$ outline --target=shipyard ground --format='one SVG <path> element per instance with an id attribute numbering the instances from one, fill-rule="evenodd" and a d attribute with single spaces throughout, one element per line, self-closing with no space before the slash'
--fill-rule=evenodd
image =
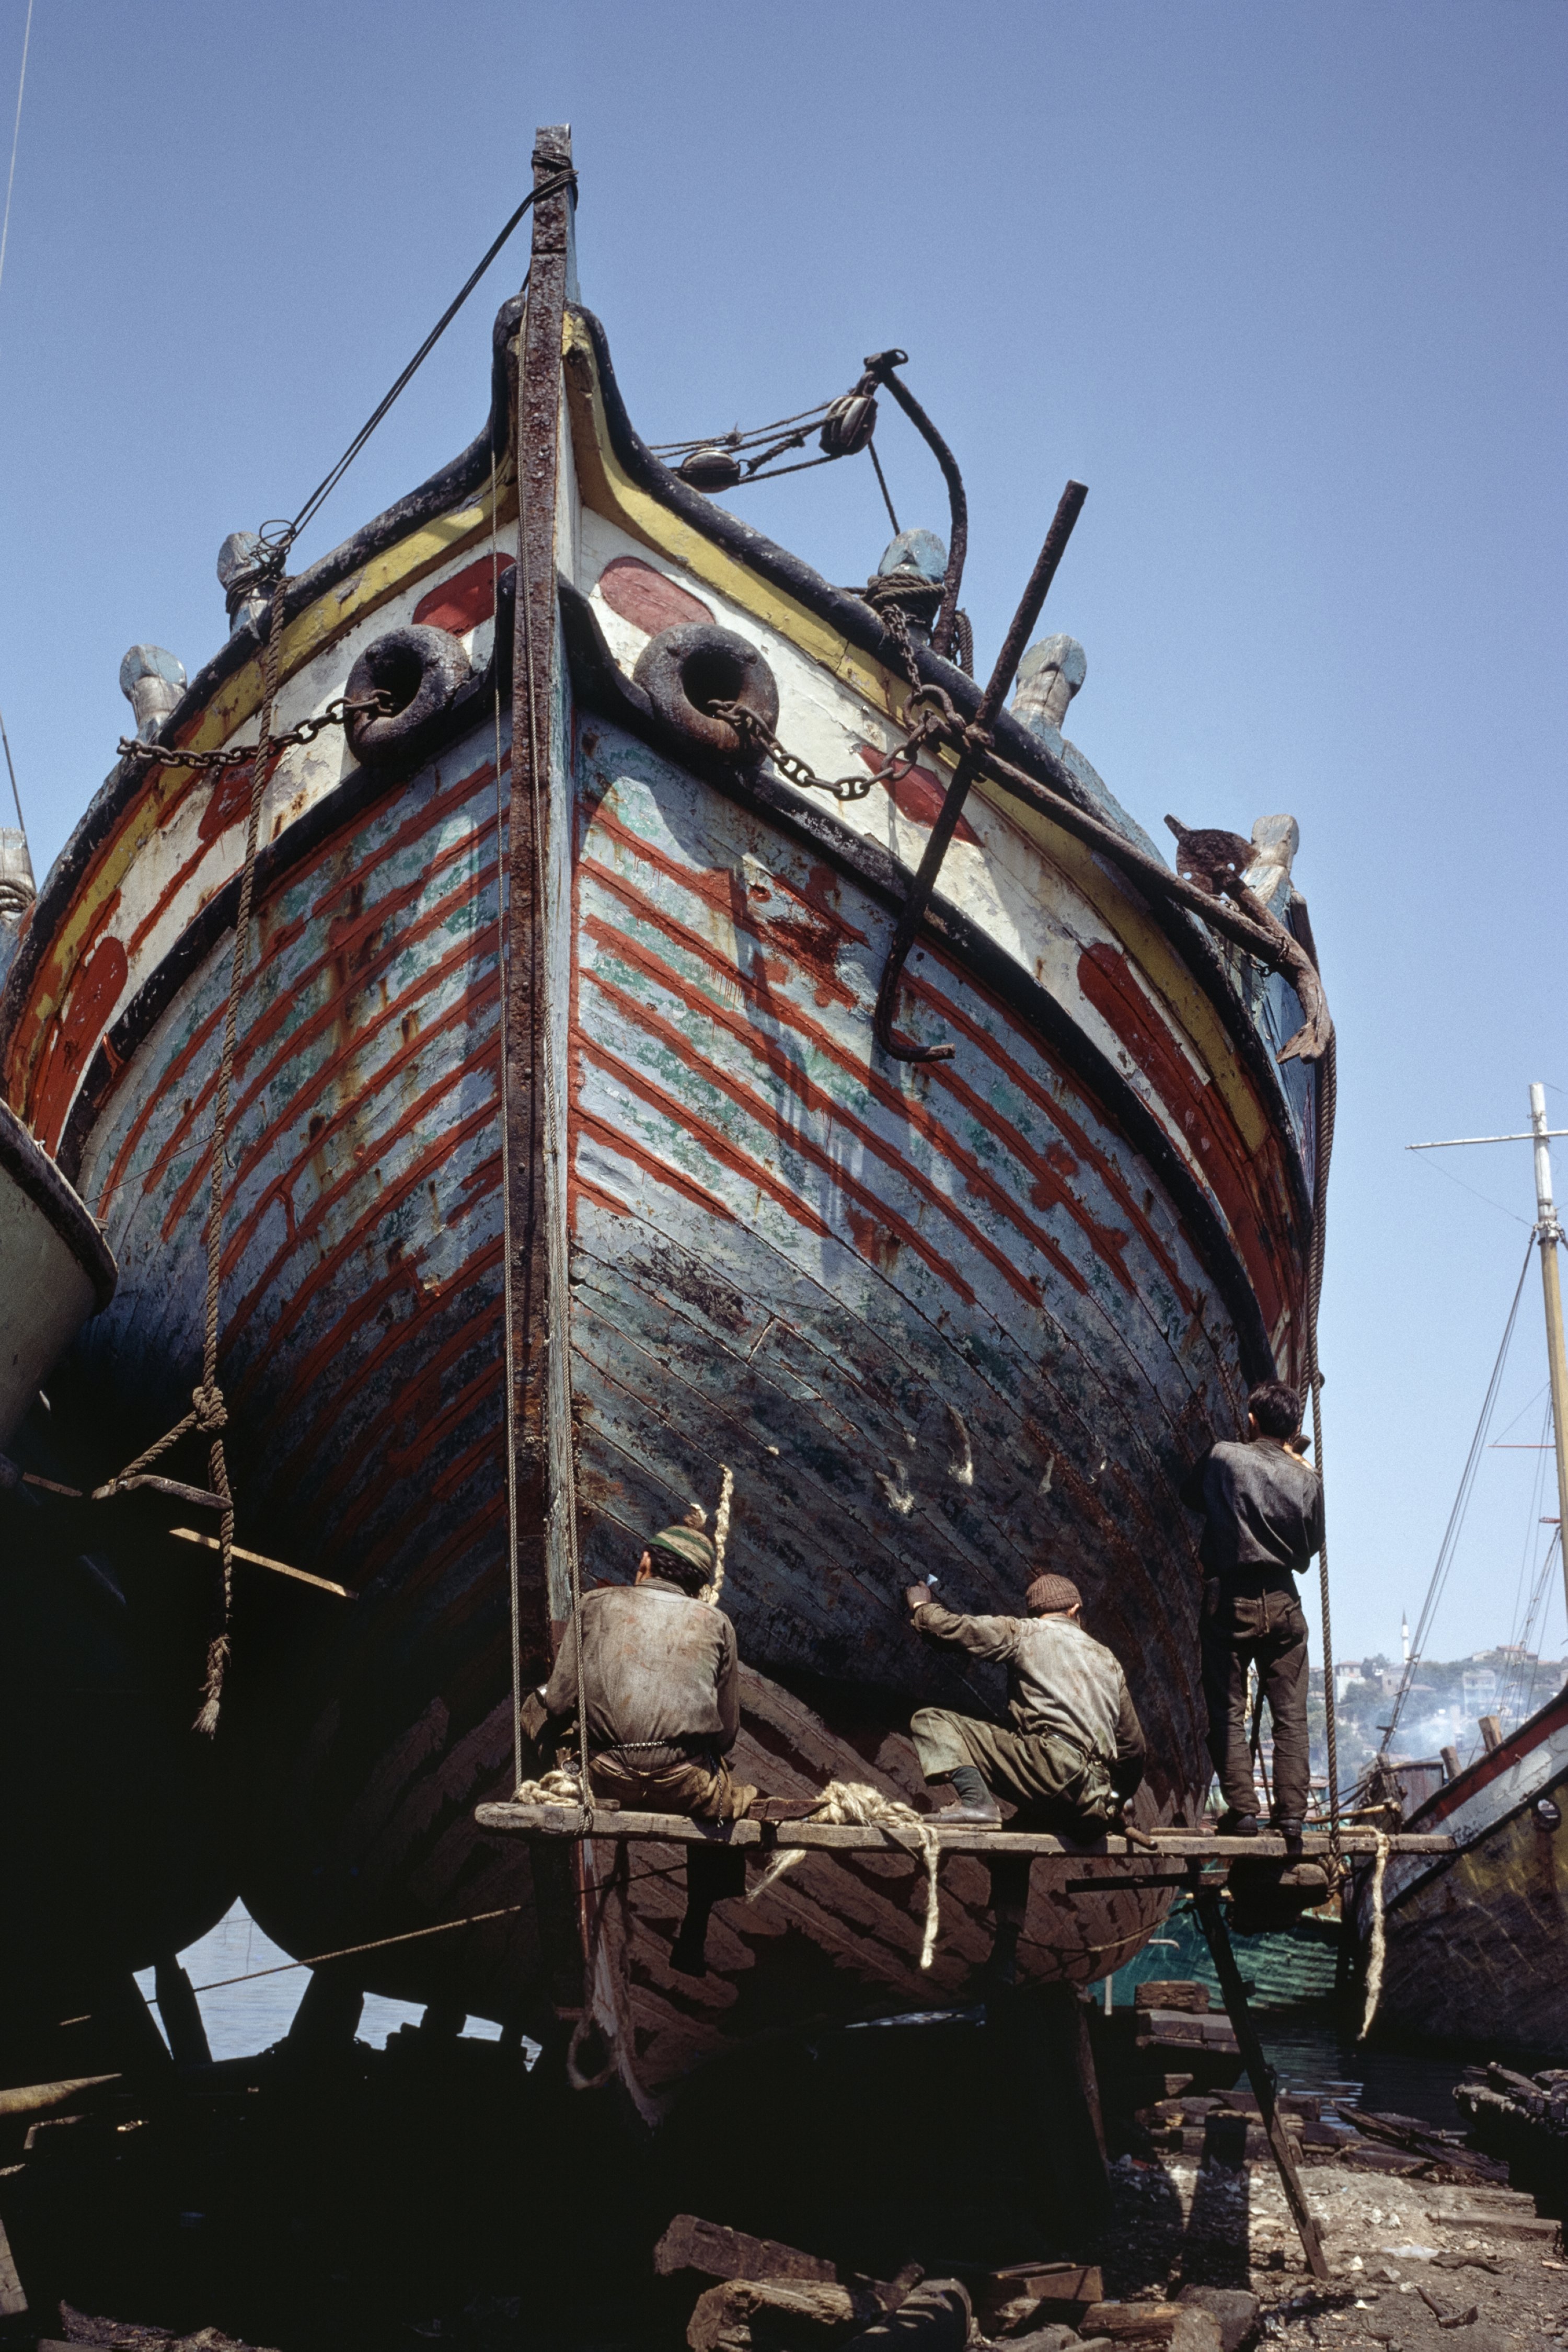
<path id="1" fill-rule="evenodd" d="M 889 2279 L 909 2261 L 976 2283 L 987 2267 L 1070 2252 L 1099 2259 L 1105 2301 L 1079 2326 L 1121 2351 L 1170 2338 L 1166 2304 L 1188 2285 L 1237 2289 L 1258 2298 L 1254 2334 L 1293 2347 L 1363 2345 L 1466 2352 L 1568 2343 L 1568 2277 L 1556 2223 L 1515 2188 L 1449 2179 L 1361 2142 L 1352 2154 L 1305 2149 L 1309 2196 L 1325 2228 L 1332 2278 L 1311 2281 L 1268 2158 L 1226 2162 L 1184 2147 L 1113 2160 L 1110 2209 L 1091 2248 L 1062 2226 L 1048 2124 L 1026 2143 L 973 2020 L 784 2042 L 737 2074 L 714 2074 L 656 2141 L 632 2125 L 616 2093 L 573 2096 L 495 2044 L 395 2034 L 384 2053 L 356 2047 L 324 2063 L 278 2060 L 129 2092 L 116 2084 L 39 2119 L 0 2121 L 0 2208 L 29 2307 L 0 2324 L 0 2345 L 261 2346 L 287 2352 L 378 2352 L 426 2344 L 490 2352 L 679 2352 L 702 2275 L 653 2276 L 652 2247 L 674 2214 L 685 2211 L 805 2248 L 850 2274 Z M 1018 2312 L 1006 2322 L 1021 2352 L 1033 2326 Z M 833 2335 L 804 2336 L 805 2352 L 824 2352 Z M 1059 2329 L 1031 2352 L 1072 2346 Z M 1111 2116 L 1112 2144 L 1137 2126 Z"/>

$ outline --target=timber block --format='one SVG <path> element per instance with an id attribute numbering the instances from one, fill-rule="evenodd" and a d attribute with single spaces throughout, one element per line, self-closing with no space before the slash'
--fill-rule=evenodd
<path id="1" fill-rule="evenodd" d="M 1121 2347 L 1141 2345 L 1171 2346 L 1173 2352 L 1222 2352 L 1221 2325 L 1211 2312 L 1188 2304 L 1100 2302 L 1086 2309 L 1079 2326 L 1084 2338 L 1106 2338 L 1120 2352 Z"/>
<path id="2" fill-rule="evenodd" d="M 977 2312 L 982 2333 L 991 2336 L 1055 2321 L 1067 2321 L 1076 2326 L 1084 2309 L 1103 2298 L 1103 2274 L 1100 2266 L 1066 2263 L 1029 2262 L 993 2270 L 978 2284 Z"/>
<path id="3" fill-rule="evenodd" d="M 1450 2231 L 1506 2240 L 1529 2242 L 1542 2245 L 1555 2242 L 1562 2226 L 1552 2219 L 1515 2211 L 1474 2210 L 1463 2211 L 1429 2212 L 1427 2219 Z"/>
<path id="4" fill-rule="evenodd" d="M 838 2272 L 833 2263 L 776 2242 L 769 2241 L 688 2214 L 675 2216 L 653 2250 L 653 2265 L 656 2274 L 667 2277 L 684 2270 L 721 2282 L 740 2279 L 777 2279 L 837 2284 Z"/>
<path id="5" fill-rule="evenodd" d="M 1147 1979 L 1134 1988 L 1134 2009 L 1140 2011 L 1147 2011 L 1206 2014 L 1210 2009 L 1210 1997 L 1207 1986 L 1196 1980 L 1173 1980 Z"/>

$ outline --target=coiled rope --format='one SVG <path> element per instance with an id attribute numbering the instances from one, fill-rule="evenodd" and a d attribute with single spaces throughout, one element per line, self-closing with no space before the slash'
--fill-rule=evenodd
<path id="1" fill-rule="evenodd" d="M 1372 2028 L 1380 2000 L 1385 1957 L 1384 1879 L 1391 1843 L 1385 1832 L 1376 1833 L 1376 1851 L 1369 1895 L 1372 1914 L 1365 2006 L 1357 2038 L 1363 2041 Z"/>
<path id="2" fill-rule="evenodd" d="M 810 1819 L 829 1824 L 880 1827 L 924 1860 L 927 1885 L 926 1916 L 919 1966 L 928 1970 L 932 1962 L 940 1924 L 938 1866 L 941 1850 L 933 1818 L 920 1813 L 905 1801 L 889 1798 L 871 1785 L 834 1780 L 822 1790 Z M 808 1849 L 795 1847 L 779 1853 L 747 1897 L 754 1901 L 806 1856 Z"/>

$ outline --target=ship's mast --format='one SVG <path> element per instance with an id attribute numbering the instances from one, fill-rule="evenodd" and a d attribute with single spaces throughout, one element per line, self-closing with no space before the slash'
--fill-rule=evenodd
<path id="1" fill-rule="evenodd" d="M 1541 1259 L 1559 1505 L 1559 1538 L 1565 1592 L 1568 1596 L 1568 1352 L 1565 1349 L 1558 1250 L 1563 1234 L 1553 1200 L 1544 1087 L 1534 1083 L 1530 1087 L 1531 1125 L 1533 1141 L 1537 1204 L 1536 1235 Z"/>
<path id="2" fill-rule="evenodd" d="M 1552 1198 L 1550 1138 L 1568 1131 L 1548 1128 L 1544 1086 L 1536 1082 L 1530 1087 L 1531 1128 L 1526 1133 L 1458 1139 L 1405 1147 L 1419 1150 L 1530 1139 L 1533 1145 L 1538 1213 L 1533 1235 L 1540 1248 L 1559 1505 L 1558 1529 L 1565 1595 L 1568 1599 L 1568 1352 L 1565 1349 L 1560 1276 L 1557 1251 L 1564 1237 Z"/>

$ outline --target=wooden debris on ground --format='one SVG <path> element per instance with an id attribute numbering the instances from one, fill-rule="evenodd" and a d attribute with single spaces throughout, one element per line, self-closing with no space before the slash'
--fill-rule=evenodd
<path id="1" fill-rule="evenodd" d="M 834 2263 L 778 2242 L 714 2223 L 685 2212 L 674 2218 L 654 2249 L 653 2265 L 656 2274 L 665 2278 L 687 2270 L 718 2282 L 766 2279 L 837 2284 L 839 2275 Z"/>

